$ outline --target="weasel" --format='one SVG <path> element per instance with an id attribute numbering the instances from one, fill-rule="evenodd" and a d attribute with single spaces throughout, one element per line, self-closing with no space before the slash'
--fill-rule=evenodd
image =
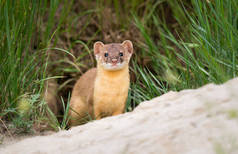
<path id="1" fill-rule="evenodd" d="M 91 118 L 100 119 L 107 116 L 112 116 L 120 114 L 124 112 L 124 110 L 128 94 L 129 84 L 130 86 L 129 67 L 129 61 L 133 52 L 133 45 L 131 41 L 127 40 L 122 43 L 118 43 L 104 44 L 99 41 L 94 44 L 94 53 L 97 63 L 97 68 L 93 68 L 84 73 L 76 83 L 73 89 L 72 96 L 70 102 L 70 109 L 69 113 L 70 117 L 70 125 L 72 126 L 84 123 Z"/>

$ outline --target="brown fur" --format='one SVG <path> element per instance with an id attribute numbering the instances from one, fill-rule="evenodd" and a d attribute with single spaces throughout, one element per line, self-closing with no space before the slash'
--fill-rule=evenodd
<path id="1" fill-rule="evenodd" d="M 89 70 L 84 74 L 80 77 L 80 78 L 76 83 L 73 89 L 72 96 L 70 102 L 70 106 L 72 110 L 70 110 L 71 121 L 71 125 L 75 125 L 86 122 L 88 119 L 93 117 L 93 98 L 94 84 L 96 76 L 96 68 L 93 68 Z"/>
<path id="2" fill-rule="evenodd" d="M 69 114 L 71 118 L 70 123 L 71 126 L 81 124 L 92 118 L 100 119 L 106 116 L 116 115 L 123 113 L 128 93 L 129 85 L 129 68 L 128 64 L 133 50 L 132 43 L 129 41 L 125 41 L 121 44 L 117 43 L 107 44 L 105 45 L 99 41 L 94 44 L 94 53 L 96 57 L 97 61 L 97 68 L 91 69 L 81 76 L 77 82 L 74 87 L 70 103 L 70 109 Z M 115 59 L 119 66 L 114 66 L 110 65 L 105 68 L 105 65 L 112 64 Z M 105 56 L 105 53 L 108 53 L 108 56 Z M 107 70 L 108 67 L 113 70 Z M 113 68 L 118 68 L 117 70 Z"/>

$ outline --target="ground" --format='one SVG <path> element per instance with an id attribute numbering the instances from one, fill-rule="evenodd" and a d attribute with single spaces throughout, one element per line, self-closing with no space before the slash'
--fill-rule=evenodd
<path id="1" fill-rule="evenodd" d="M 180 92 L 169 92 L 159 97 L 153 99 L 149 101 L 143 102 L 132 112 L 127 113 L 94 121 L 81 126 L 74 127 L 67 131 L 61 131 L 52 135 L 32 137 L 9 145 L 0 146 L 0 153 L 34 153 L 51 153 L 55 152 L 66 153 L 143 153 L 161 153 L 172 154 L 176 153 L 183 154 L 187 153 L 200 154 L 227 153 L 234 154 L 238 152 L 238 136 L 237 132 L 238 126 L 238 85 L 238 77 L 221 85 L 210 84 L 195 90 L 184 90 Z"/>

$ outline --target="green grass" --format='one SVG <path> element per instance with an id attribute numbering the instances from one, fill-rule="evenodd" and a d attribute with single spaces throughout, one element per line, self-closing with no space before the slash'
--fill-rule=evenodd
<path id="1" fill-rule="evenodd" d="M 0 98 L 0 117 L 6 121 L 13 121 L 15 127 L 29 129 L 37 119 L 44 119 L 44 114 L 47 110 L 41 96 L 44 88 L 44 81 L 52 77 L 57 79 L 59 85 L 58 94 L 62 102 L 69 102 L 69 94 L 77 78 L 88 69 L 96 65 L 92 51 L 93 43 L 98 40 L 108 43 L 113 42 L 121 42 L 126 39 L 132 40 L 135 50 L 131 64 L 132 80 L 127 103 L 126 111 L 131 111 L 141 102 L 163 94 L 171 90 L 177 91 L 189 88 L 196 88 L 211 82 L 219 84 L 237 76 L 238 66 L 238 0 L 213 0 L 209 2 L 201 0 L 182 1 L 174 0 L 146 0 L 119 1 L 111 0 L 103 1 L 97 0 L 79 1 L 55 0 L 49 1 L 45 0 L 41 1 L 19 1 L 1 0 L 0 17 L 0 87 L 1 91 Z M 51 126 L 56 130 L 65 129 L 68 121 L 67 113 L 68 109 L 66 103 L 63 110 L 64 114 L 61 121 L 52 115 Z M 30 105 L 30 111 L 28 116 L 22 115 L 17 108 L 22 98 L 27 99 Z"/>
<path id="2" fill-rule="evenodd" d="M 0 85 L 1 92 L 0 99 L 1 102 L 0 107 L 0 116 L 8 116 L 7 118 L 12 119 L 12 114 L 16 113 L 17 102 L 19 97 L 27 93 L 37 93 L 40 86 L 34 83 L 42 77 L 43 73 L 43 67 L 36 67 L 41 62 L 36 59 L 42 55 L 31 47 L 35 43 L 33 39 L 33 33 L 36 29 L 37 22 L 35 22 L 36 16 L 39 12 L 38 3 L 32 3 L 28 1 L 1 1 L 1 8 L 0 25 L 1 33 L 0 42 L 1 40 L 0 57 L 1 61 L 0 70 L 1 74 L 0 79 L 1 84 Z"/>
<path id="3" fill-rule="evenodd" d="M 42 79 L 46 78 L 46 70 L 48 63 L 46 60 L 46 51 L 41 49 L 48 48 L 55 24 L 54 17 L 55 11 L 58 6 L 58 0 L 52 0 L 49 5 L 47 0 L 39 1 L 26 1 L 28 0 L 18 1 L 4 0 L 0 2 L 0 36 L 1 34 L 0 40 L 1 44 L 0 49 L 0 87 L 1 91 L 0 98 L 0 118 L 3 118 L 7 121 L 12 121 L 14 125 L 13 127 L 20 128 L 26 128 L 24 131 L 33 125 L 33 120 L 41 114 L 39 111 L 42 107 L 40 95 L 43 89 L 44 81 Z M 31 105 L 27 117 L 22 115 L 17 109 L 22 97 L 26 97 Z M 47 14 L 49 15 L 47 24 L 43 22 L 43 17 Z"/>
<path id="4" fill-rule="evenodd" d="M 178 90 L 190 88 L 196 88 L 211 82 L 218 84 L 220 84 L 232 78 L 237 76 L 238 66 L 238 24 L 238 2 L 234 0 L 228 1 L 215 0 L 210 3 L 206 3 L 203 1 L 193 0 L 190 9 L 183 9 L 186 4 L 180 3 L 178 4 L 175 11 L 173 12 L 177 22 L 177 28 L 175 31 L 171 31 L 164 20 L 159 18 L 159 14 L 154 11 L 146 23 L 141 22 L 138 16 L 134 16 L 136 26 L 139 28 L 145 42 L 141 43 L 142 51 L 151 57 L 149 70 L 153 70 L 153 73 L 147 69 L 138 65 L 134 65 L 135 72 L 137 72 L 137 81 L 140 81 L 132 85 L 132 90 L 135 102 L 138 100 L 147 100 L 166 92 L 169 90 Z M 160 36 L 160 40 L 152 40 L 154 35 Z M 151 26 L 157 28 L 151 32 Z M 177 17 L 176 12 L 181 12 Z M 172 2 L 168 5 L 173 5 Z"/>
<path id="5" fill-rule="evenodd" d="M 47 113 L 49 113 L 46 115 L 48 115 L 46 119 L 46 117 L 42 117 L 44 118 L 43 121 L 44 121 L 51 127 L 49 128 L 54 128 L 52 129 L 56 131 L 63 130 L 64 130 L 68 128 L 68 125 L 70 118 L 68 115 L 70 107 L 69 104 L 70 100 L 70 96 L 69 94 L 67 102 L 64 102 L 63 98 L 61 96 L 61 102 L 63 107 L 63 111 L 64 113 L 61 118 L 62 120 L 60 121 L 56 115 L 51 111 L 49 107 L 45 106 L 47 107 L 45 108 Z"/>

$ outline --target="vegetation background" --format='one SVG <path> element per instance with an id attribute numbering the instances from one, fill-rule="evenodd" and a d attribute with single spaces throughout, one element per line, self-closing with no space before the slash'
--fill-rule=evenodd
<path id="1" fill-rule="evenodd" d="M 0 0 L 0 128 L 0 132 L 17 133 L 32 131 L 36 122 L 41 123 L 46 117 L 44 113 L 48 110 L 42 98 L 46 81 L 52 80 L 58 85 L 57 92 L 64 109 L 61 118 L 51 117 L 50 126 L 56 130 L 65 129 L 67 124 L 67 105 L 73 85 L 80 75 L 96 64 L 93 55 L 93 43 L 98 40 L 105 43 L 118 42 L 128 39 L 133 42 L 135 51 L 131 63 L 131 85 L 126 110 L 130 111 L 141 102 L 163 94 L 171 90 L 177 91 L 189 88 L 196 88 L 211 82 L 218 84 L 237 76 L 238 68 L 238 0 L 133 0 L 129 1 L 123 0 L 39 0 L 23 0 L 19 1 L 7 0 Z"/>

